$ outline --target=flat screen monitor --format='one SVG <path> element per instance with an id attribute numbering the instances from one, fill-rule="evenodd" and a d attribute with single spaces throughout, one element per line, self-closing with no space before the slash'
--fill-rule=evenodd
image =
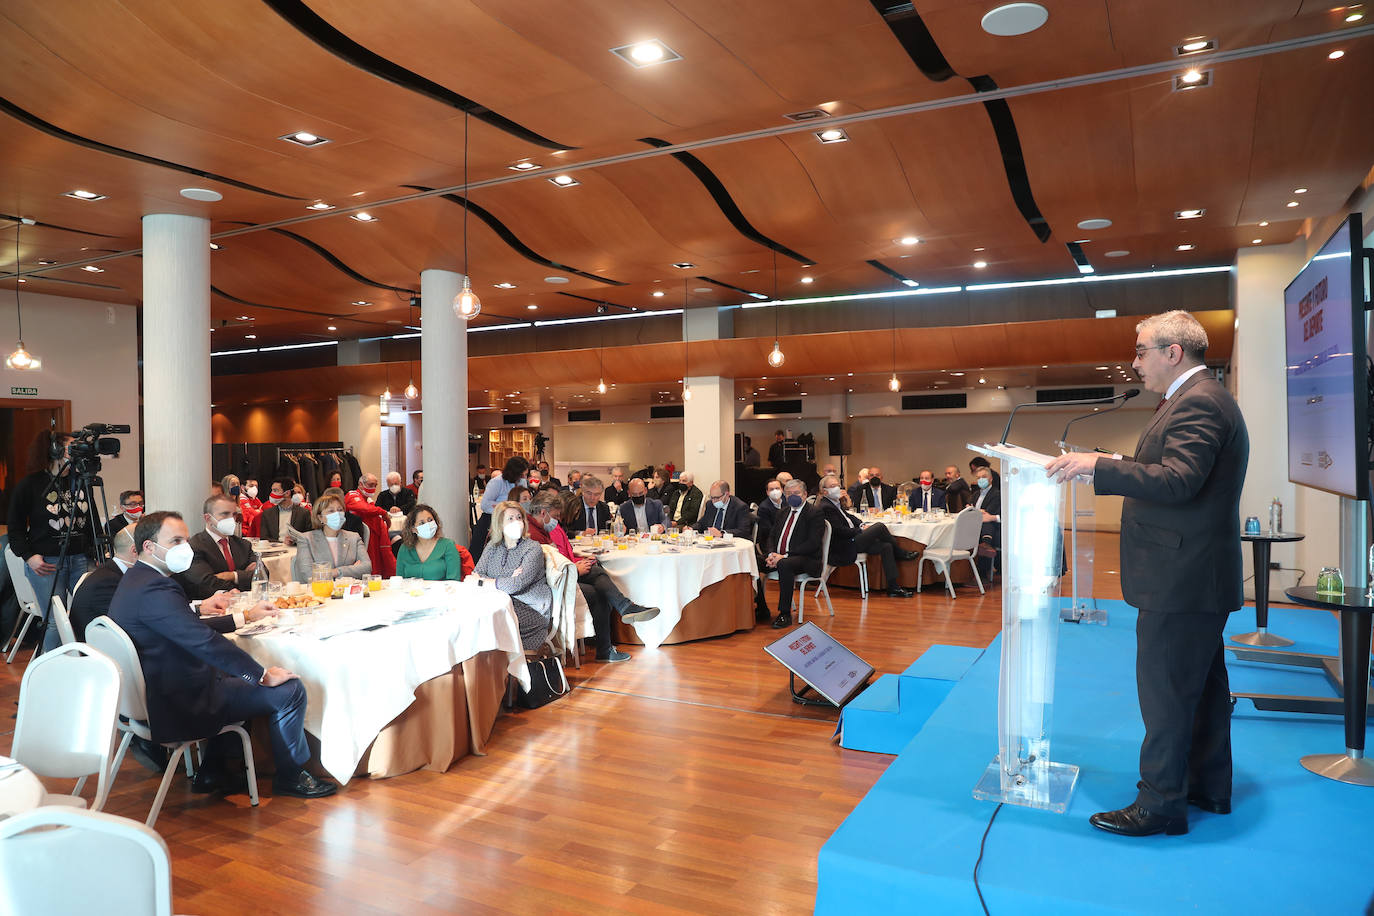
<path id="1" fill-rule="evenodd" d="M 874 672 L 874 668 L 813 623 L 806 622 L 783 637 L 764 647 L 767 652 L 834 706 L 841 707 L 860 691 Z"/>
<path id="2" fill-rule="evenodd" d="M 1352 214 L 1284 290 L 1285 313 L 1288 449 L 1289 481 L 1354 499 L 1369 499 L 1369 379 L 1365 309 L 1364 257 L 1360 215 Z"/>

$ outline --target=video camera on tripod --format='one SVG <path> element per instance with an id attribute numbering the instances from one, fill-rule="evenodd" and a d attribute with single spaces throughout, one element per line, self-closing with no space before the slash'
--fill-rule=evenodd
<path id="1" fill-rule="evenodd" d="M 94 477 L 102 468 L 101 456 L 119 457 L 122 441 L 109 435 L 130 434 L 131 426 L 127 424 L 92 423 L 70 433 L 56 433 L 53 438 L 51 458 L 55 460 L 62 458 L 62 442 L 70 436 L 65 452 L 74 473 L 80 477 Z"/>

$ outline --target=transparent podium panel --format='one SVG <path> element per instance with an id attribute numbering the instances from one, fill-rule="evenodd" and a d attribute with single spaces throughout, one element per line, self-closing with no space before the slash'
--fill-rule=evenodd
<path id="1" fill-rule="evenodd" d="M 1061 527 L 1067 529 L 1069 539 L 1068 560 L 1070 564 L 1068 581 L 1061 584 L 1061 596 L 1067 585 L 1066 601 L 1061 602 L 1061 618 L 1066 621 L 1106 625 L 1108 620 L 1107 609 L 1099 607 L 1093 595 L 1095 550 L 1094 545 L 1096 494 L 1092 483 L 1075 479 L 1069 486 L 1065 521 Z M 1086 451 L 1080 447 L 1069 446 L 1070 451 Z"/>
<path id="2" fill-rule="evenodd" d="M 1061 602 L 1060 594 L 1065 545 L 1061 521 L 1066 488 L 1048 479 L 1043 468 L 1051 457 L 1010 445 L 969 445 L 972 450 L 1001 461 L 1002 589 L 1002 633 L 998 711 L 998 752 L 973 791 L 976 798 L 1062 812 L 1067 808 L 1077 777 L 1078 767 L 1052 762 L 1050 754 L 1055 667 Z"/>

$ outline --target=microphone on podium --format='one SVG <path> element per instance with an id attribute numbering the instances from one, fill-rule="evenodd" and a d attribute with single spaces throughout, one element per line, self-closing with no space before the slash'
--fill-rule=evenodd
<path id="1" fill-rule="evenodd" d="M 1138 396 L 1142 391 L 1138 388 L 1131 388 L 1110 399 L 1120 401 L 1104 411 L 1097 411 L 1075 417 L 1069 420 L 1058 443 L 1062 447 L 1067 447 L 1068 432 L 1072 424 L 1080 420 L 1104 414 L 1120 408 L 1129 400 Z"/>
<path id="2" fill-rule="evenodd" d="M 1112 409 L 1119 407 L 1127 400 L 1140 394 L 1140 389 L 1132 388 L 1118 395 L 1102 398 L 1039 402 L 1026 402 L 1014 406 L 1009 416 L 1001 438 L 997 444 L 1005 445 L 1016 413 L 1024 407 L 1043 407 L 1086 406 L 1108 404 L 1119 401 Z M 1070 425 L 1077 420 L 1085 417 L 1077 417 L 1069 421 Z M 1087 417 L 1095 414 L 1087 414 Z"/>

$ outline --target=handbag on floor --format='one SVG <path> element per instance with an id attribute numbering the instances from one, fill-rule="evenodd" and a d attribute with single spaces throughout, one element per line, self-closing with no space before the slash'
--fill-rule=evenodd
<path id="1" fill-rule="evenodd" d="M 531 686 L 527 689 L 520 687 L 517 696 L 517 704 L 524 708 L 533 709 L 541 707 L 567 694 L 570 688 L 563 671 L 560 658 L 553 656 L 526 660 Z"/>

